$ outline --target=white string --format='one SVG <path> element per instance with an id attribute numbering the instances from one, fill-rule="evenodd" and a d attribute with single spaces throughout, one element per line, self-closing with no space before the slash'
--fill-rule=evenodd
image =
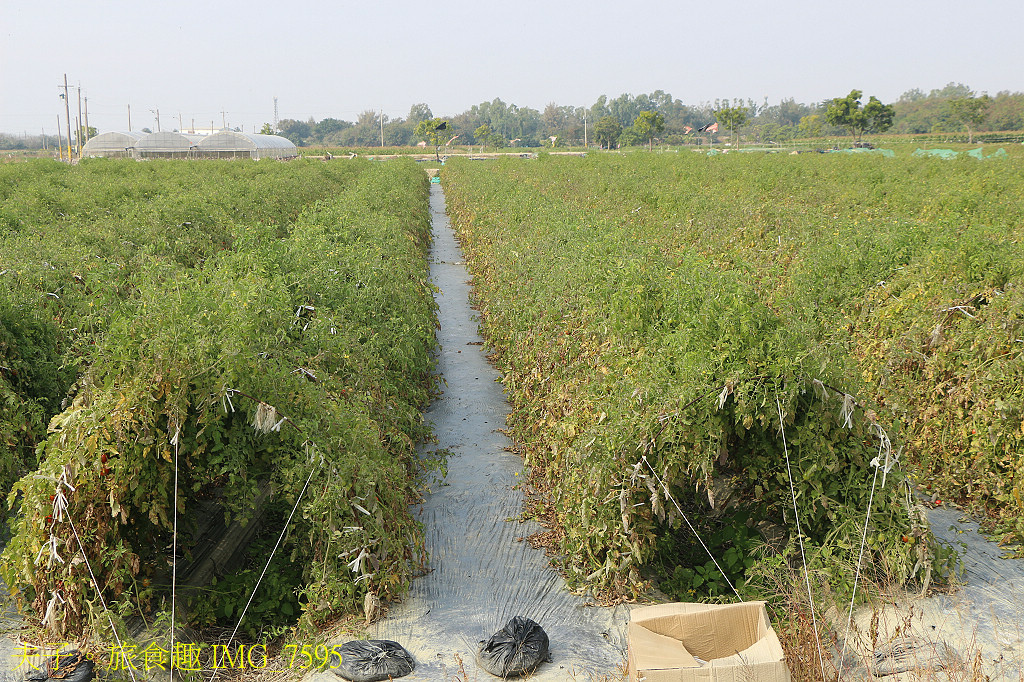
<path id="1" fill-rule="evenodd" d="M 880 463 L 877 456 L 872 462 L 874 473 L 863 531 L 860 549 L 855 574 L 846 630 L 842 651 L 840 656 L 839 679 L 841 679 L 845 660 L 845 654 L 852 624 L 852 616 L 865 547 L 868 528 Z M 885 476 L 891 467 L 887 464 L 883 472 L 883 479 L 882 486 L 884 490 Z M 887 438 L 881 441 L 879 447 L 880 456 L 886 445 Z"/>
<path id="2" fill-rule="evenodd" d="M 119 637 L 111 615 L 107 607 L 97 580 L 94 574 L 84 548 L 83 544 L 69 515 L 68 522 L 78 543 L 81 552 L 95 589 L 110 623 L 111 628 L 125 664 L 133 681 L 136 682 L 136 679 L 131 662 Z"/>
<path id="3" fill-rule="evenodd" d="M 319 464 L 311 469 L 310 473 L 294 505 L 274 547 L 269 556 L 261 574 L 256 583 L 229 639 L 225 645 L 225 650 L 230 646 L 264 577 L 274 556 L 282 541 L 293 517 L 304 495 L 313 476 L 319 468 Z M 213 682 L 219 673 L 220 668 L 217 668 L 208 682 Z"/>
<path id="4" fill-rule="evenodd" d="M 780 421 L 780 431 L 782 436 L 788 476 L 790 486 L 799 544 L 803 566 L 805 582 L 809 600 L 812 619 L 818 651 L 819 661 L 823 680 L 827 679 L 824 668 L 823 657 L 812 593 L 810 584 L 802 532 L 797 505 L 795 489 L 791 472 L 791 468 L 784 428 L 783 417 L 780 403 L 776 394 L 777 409 Z"/>
<path id="5" fill-rule="evenodd" d="M 660 484 L 667 498 L 672 501 L 676 509 L 707 553 L 721 574 L 740 602 L 744 601 L 710 550 L 689 520 L 674 497 L 670 492 L 667 486 L 658 476 L 653 467 L 647 459 L 646 455 L 642 455 L 642 460 L 648 467 L 651 471 L 654 477 Z"/>
<path id="6" fill-rule="evenodd" d="M 178 463 L 180 436 L 180 428 L 176 425 L 175 435 L 172 440 L 174 447 L 174 484 L 173 507 L 172 554 L 172 591 L 169 646 L 170 660 L 169 670 L 170 678 L 173 682 L 174 644 L 175 634 L 176 585 L 177 555 L 177 530 L 178 476 L 179 472 Z"/>

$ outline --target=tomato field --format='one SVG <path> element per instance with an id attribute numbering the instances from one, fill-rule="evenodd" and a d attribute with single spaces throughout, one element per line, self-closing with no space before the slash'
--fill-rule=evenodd
<path id="1" fill-rule="evenodd" d="M 949 574 L 956 559 L 927 532 L 922 505 L 954 501 L 984 518 L 988 530 L 1006 540 L 1022 540 L 1024 305 L 1020 163 L 833 155 L 684 155 L 604 155 L 582 159 L 541 158 L 538 162 L 449 163 L 442 172 L 452 218 L 463 239 L 486 332 L 513 406 L 512 430 L 540 475 L 535 480 L 570 576 L 615 594 L 635 595 L 652 569 L 673 596 L 728 593 L 729 588 L 692 531 L 703 537 L 731 580 L 756 591 L 765 539 L 784 556 L 797 552 L 796 506 L 810 564 L 839 592 L 850 590 L 863 528 L 868 528 L 864 569 L 879 581 L 929 583 Z"/>
<path id="2" fill-rule="evenodd" d="M 31 620 L 62 636 L 164 608 L 172 577 L 168 559 L 175 522 L 200 500 L 219 499 L 227 517 L 246 519 L 260 486 L 270 483 L 273 498 L 265 524 L 277 533 L 292 508 L 295 520 L 264 580 L 249 630 L 287 622 L 315 623 L 361 604 L 364 593 L 398 594 L 421 561 L 421 534 L 407 507 L 415 495 L 414 444 L 429 435 L 420 413 L 432 390 L 430 353 L 434 345 L 434 305 L 425 262 L 429 243 L 428 180 L 414 164 L 139 163 L 98 160 L 71 167 L 49 162 L 6 165 L 0 169 L 0 389 L 5 405 L 0 421 L 3 482 L 11 491 L 11 536 L 3 555 L 3 576 Z M 188 609 L 197 625 L 237 622 L 270 548 L 269 543 L 240 571 L 213 586 Z M 195 548 L 178 544 L 182 564 Z"/>
<path id="3" fill-rule="evenodd" d="M 684 153 L 471 161 L 451 158 L 442 170 L 448 209 L 469 265 L 485 336 L 513 408 L 508 425 L 530 468 L 535 508 L 571 584 L 615 601 L 644 595 L 653 580 L 669 595 L 690 600 L 738 593 L 764 595 L 775 575 L 805 554 L 821 587 L 848 595 L 858 566 L 872 581 L 925 585 L 948 578 L 958 560 L 928 532 L 925 507 L 953 501 L 982 519 L 986 530 L 1004 542 L 1024 542 L 1024 319 L 1021 161 L 839 155 L 707 155 Z M 434 389 L 435 305 L 428 279 L 428 179 L 412 161 L 294 163 L 28 162 L 0 166 L 0 480 L 7 494 L 9 535 L 0 569 L 30 622 L 63 637 L 167 609 L 175 522 L 212 499 L 229 519 L 248 520 L 268 487 L 272 495 L 245 567 L 217 581 L 187 607 L 194 625 L 234 625 L 258 582 L 261 590 L 245 627 L 251 637 L 281 624 L 315 625 L 360 607 L 367 592 L 386 600 L 401 594 L 424 561 L 423 535 L 408 506 L 418 496 L 416 446 L 431 436 L 421 413 Z M 281 549 L 260 581 L 262 565 L 282 524 Z M 195 548 L 186 532 L 175 556 L 186 564 Z"/>

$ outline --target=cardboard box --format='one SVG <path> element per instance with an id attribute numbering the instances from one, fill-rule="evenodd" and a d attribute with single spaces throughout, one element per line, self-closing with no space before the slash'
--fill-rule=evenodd
<path id="1" fill-rule="evenodd" d="M 753 682 L 788 682 L 791 678 L 778 637 L 771 627 L 763 601 L 723 605 L 688 603 L 673 603 L 633 609 L 628 630 L 628 669 L 630 682 Z"/>

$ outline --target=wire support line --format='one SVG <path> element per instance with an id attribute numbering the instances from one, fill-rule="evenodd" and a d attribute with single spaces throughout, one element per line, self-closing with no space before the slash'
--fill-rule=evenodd
<path id="1" fill-rule="evenodd" d="M 132 664 L 124 645 L 121 641 L 109 610 L 107 606 L 101 590 L 85 551 L 84 545 L 69 515 L 67 520 L 77 541 L 92 582 L 111 627 L 111 630 L 117 643 L 119 652 L 133 682 L 137 682 L 134 672 Z"/>
<path id="2" fill-rule="evenodd" d="M 795 488 L 791 471 L 791 465 L 785 433 L 783 415 L 777 393 L 776 401 L 786 462 L 787 474 L 790 487 L 798 539 L 803 567 L 804 577 L 811 612 L 820 667 L 823 680 L 827 679 L 824 666 L 822 647 L 820 639 L 813 597 L 811 588 L 801 525 L 798 511 Z"/>
<path id="3" fill-rule="evenodd" d="M 866 542 L 867 531 L 869 523 L 875 489 L 878 476 L 878 467 L 876 464 L 873 478 L 872 487 L 869 496 L 867 512 L 865 519 L 858 559 L 856 569 L 848 615 L 848 619 L 844 638 L 843 647 L 840 656 L 838 679 L 842 679 L 846 651 L 852 624 L 852 617 L 858 584 Z M 882 448 L 885 444 L 880 444 L 880 453 Z M 884 486 L 884 476 L 883 478 L 883 488 Z"/>
<path id="4" fill-rule="evenodd" d="M 319 470 L 320 466 L 316 465 L 312 467 L 303 487 L 289 515 L 260 575 L 238 620 L 225 646 L 225 650 L 231 645 L 262 581 L 277 550 L 286 534 L 291 521 L 301 502 L 314 474 Z M 221 668 L 217 668 L 208 682 L 214 682 Z"/>
<path id="5" fill-rule="evenodd" d="M 178 503 L 179 471 L 180 427 L 176 426 L 172 442 L 174 446 L 174 484 L 173 507 L 172 554 L 172 571 L 171 608 L 169 642 L 169 650 L 171 654 L 171 663 L 168 667 L 169 679 L 173 682 L 174 677 L 173 671 L 175 634 L 177 559 L 178 519 L 177 511 Z"/>
<path id="6" fill-rule="evenodd" d="M 705 543 L 697 531 L 681 508 L 674 496 L 670 492 L 668 487 L 658 475 L 651 464 L 647 459 L 646 455 L 642 455 L 642 461 L 646 463 L 652 474 L 662 488 L 667 499 L 671 500 L 676 509 L 698 541 L 705 550 L 737 598 L 740 602 L 744 601 L 714 555 Z"/>

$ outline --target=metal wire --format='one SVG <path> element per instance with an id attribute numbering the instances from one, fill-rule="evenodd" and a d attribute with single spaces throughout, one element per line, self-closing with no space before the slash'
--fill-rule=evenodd
<path id="1" fill-rule="evenodd" d="M 662 488 L 667 499 L 671 500 L 677 511 L 686 523 L 698 541 L 708 554 L 737 598 L 740 602 L 744 601 L 724 571 L 711 551 L 702 539 L 683 511 L 663 480 L 657 474 L 653 467 L 647 459 L 646 455 L 642 455 L 642 461 L 646 463 L 652 474 Z"/>
<path id="2" fill-rule="evenodd" d="M 133 682 L 137 682 L 131 662 L 120 639 L 113 621 L 104 599 L 99 585 L 85 551 L 84 546 L 69 515 L 68 522 L 77 541 L 94 587 L 96 591 L 109 622 L 120 652 Z"/>
<path id="3" fill-rule="evenodd" d="M 872 463 L 874 467 L 874 472 L 872 486 L 869 496 L 869 500 L 862 535 L 861 543 L 852 591 L 847 623 L 843 646 L 840 656 L 839 679 L 841 679 L 845 660 L 845 655 L 852 623 L 852 617 L 865 547 L 867 533 L 876 485 L 878 476 L 879 462 L 877 458 Z M 883 475 L 883 489 L 885 484 L 885 477 L 889 467 L 885 467 Z M 880 444 L 880 456 L 885 446 L 884 439 Z"/>
<path id="4" fill-rule="evenodd" d="M 173 682 L 175 625 L 177 561 L 177 541 L 178 535 L 177 531 L 178 479 L 179 472 L 178 463 L 180 436 L 180 428 L 176 426 L 175 435 L 173 439 L 174 451 L 174 484 L 173 507 L 172 554 L 172 583 L 169 652 L 171 659 L 168 668 L 171 682 Z"/>
<path id="5" fill-rule="evenodd" d="M 265 565 L 233 630 L 224 649 L 230 646 L 265 575 L 273 558 L 281 543 L 286 533 L 292 519 L 305 493 L 314 474 L 319 470 L 320 466 L 318 465 L 312 468 L 284 526 L 275 545 L 270 554 Z M 213 682 L 219 673 L 220 668 L 217 668 L 208 682 Z"/>
<path id="6" fill-rule="evenodd" d="M 783 442 L 787 471 L 791 493 L 804 574 L 805 583 L 809 600 L 816 642 L 818 650 L 819 663 L 821 668 L 822 680 L 827 679 L 825 673 L 822 649 L 810 583 L 802 532 L 797 505 L 795 487 L 792 477 L 790 459 L 788 453 L 788 445 L 786 440 L 781 405 L 776 393 L 776 401 L 780 424 L 780 430 Z"/>

